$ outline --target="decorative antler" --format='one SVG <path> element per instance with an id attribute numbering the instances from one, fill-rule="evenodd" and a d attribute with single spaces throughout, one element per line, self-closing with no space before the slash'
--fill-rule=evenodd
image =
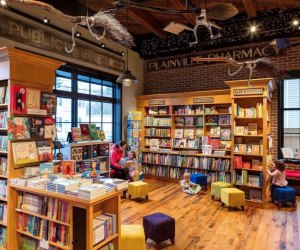
<path id="1" fill-rule="evenodd" d="M 132 47 L 134 44 L 133 38 L 126 28 L 121 25 L 121 23 L 110 14 L 102 11 L 100 11 L 92 16 L 73 16 L 67 15 L 50 5 L 46 3 L 41 2 L 32 0 L 7 0 L 7 2 L 12 2 L 34 6 L 42 8 L 52 13 L 60 18 L 60 19 L 68 21 L 74 24 L 72 31 L 72 47 L 69 51 L 66 47 L 66 51 L 70 54 L 72 52 L 75 46 L 75 34 L 76 28 L 78 24 L 87 27 L 91 35 L 98 40 L 102 39 L 105 35 L 109 39 L 126 47 Z"/>
<path id="2" fill-rule="evenodd" d="M 260 58 L 255 60 L 243 62 L 238 62 L 234 60 L 231 58 L 224 57 L 214 58 L 209 58 L 193 57 L 192 60 L 195 61 L 200 61 L 205 62 L 203 61 L 222 62 L 226 62 L 238 68 L 235 72 L 231 73 L 229 68 L 227 73 L 231 76 L 233 76 L 237 74 L 244 68 L 248 68 L 249 70 L 249 74 L 248 83 L 251 87 L 250 82 L 251 77 L 252 79 L 253 69 L 256 69 L 258 72 L 263 73 L 270 77 L 279 78 L 283 76 L 284 75 L 283 71 L 276 67 L 272 61 L 267 58 Z"/>

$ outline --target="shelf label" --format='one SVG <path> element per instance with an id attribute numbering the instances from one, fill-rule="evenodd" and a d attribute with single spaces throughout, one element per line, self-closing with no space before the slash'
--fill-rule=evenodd
<path id="1" fill-rule="evenodd" d="M 262 88 L 250 88 L 246 89 L 234 89 L 233 94 L 235 96 L 257 95 L 261 95 L 263 94 L 263 90 L 265 89 Z"/>
<path id="2" fill-rule="evenodd" d="M 193 103 L 213 103 L 214 101 L 214 97 L 201 97 L 197 98 L 193 98 Z"/>
<path id="3" fill-rule="evenodd" d="M 165 105 L 165 100 L 163 99 L 151 99 L 153 100 L 148 100 L 148 105 L 150 106 L 161 105 Z"/>

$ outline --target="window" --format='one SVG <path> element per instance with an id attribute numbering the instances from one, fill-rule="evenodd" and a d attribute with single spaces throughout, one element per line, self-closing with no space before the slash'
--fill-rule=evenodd
<path id="1" fill-rule="evenodd" d="M 300 78 L 297 79 L 292 79 L 284 80 L 282 86 L 280 96 L 281 97 L 280 104 L 280 111 L 282 119 L 280 134 L 281 140 L 280 147 L 286 147 L 291 148 L 295 154 L 296 149 L 300 148 Z"/>
<path id="2" fill-rule="evenodd" d="M 68 134 L 71 130 L 71 127 L 78 127 L 80 123 L 95 123 L 98 129 L 104 129 L 107 140 L 116 141 L 121 139 L 121 103 L 121 85 L 115 83 L 116 77 L 92 70 L 80 69 L 76 66 L 73 67 L 65 66 L 56 71 L 56 83 L 55 92 L 58 96 L 57 105 L 56 123 L 59 139 L 66 140 Z"/>

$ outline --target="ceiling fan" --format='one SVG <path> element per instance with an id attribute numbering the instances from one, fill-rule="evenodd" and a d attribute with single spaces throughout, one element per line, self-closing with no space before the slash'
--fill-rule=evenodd
<path id="1" fill-rule="evenodd" d="M 221 27 L 214 22 L 208 19 L 212 18 L 216 20 L 225 20 L 231 18 L 237 14 L 239 10 L 235 6 L 230 3 L 218 3 L 212 4 L 206 9 L 206 0 L 205 1 L 205 8 L 200 11 L 198 8 L 196 8 L 181 10 L 168 9 L 151 6 L 136 2 L 124 0 L 115 2 L 117 7 L 117 8 L 121 6 L 125 6 L 143 9 L 150 11 L 162 12 L 168 14 L 182 14 L 191 13 L 195 14 L 195 26 L 192 28 L 184 24 L 179 23 L 175 22 L 171 22 L 163 29 L 166 31 L 174 34 L 178 34 L 184 30 L 192 31 L 195 37 L 195 41 L 190 43 L 190 46 L 198 44 L 198 38 L 197 31 L 200 25 L 207 28 L 210 34 L 210 38 L 213 39 L 220 37 L 220 33 L 216 35 L 213 34 L 212 28 L 221 29 Z"/>

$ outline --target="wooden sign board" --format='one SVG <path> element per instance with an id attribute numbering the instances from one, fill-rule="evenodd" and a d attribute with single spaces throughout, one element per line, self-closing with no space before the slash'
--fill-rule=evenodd
<path id="1" fill-rule="evenodd" d="M 213 103 L 214 101 L 214 97 L 201 97 L 197 98 L 193 98 L 193 103 Z"/>
<path id="2" fill-rule="evenodd" d="M 234 89 L 233 91 L 233 95 L 235 96 L 239 96 L 256 95 L 262 95 L 264 90 L 263 88 L 249 88 L 245 89 Z"/>
<path id="3" fill-rule="evenodd" d="M 153 100 L 148 100 L 148 105 L 150 106 L 154 106 L 165 105 L 165 100 L 163 99 L 151 99 Z"/>

